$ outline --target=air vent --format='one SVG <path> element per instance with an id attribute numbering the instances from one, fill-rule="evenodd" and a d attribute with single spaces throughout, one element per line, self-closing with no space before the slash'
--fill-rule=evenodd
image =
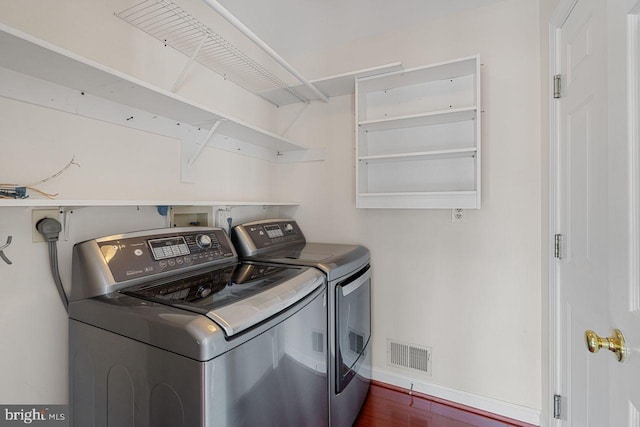
<path id="1" fill-rule="evenodd" d="M 387 364 L 391 366 L 405 368 L 431 375 L 431 357 L 432 349 L 429 347 L 399 341 L 390 339 L 387 339 Z"/>

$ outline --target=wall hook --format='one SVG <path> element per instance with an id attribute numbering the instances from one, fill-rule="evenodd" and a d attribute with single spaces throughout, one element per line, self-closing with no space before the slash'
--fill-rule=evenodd
<path id="1" fill-rule="evenodd" d="M 2 246 L 0 246 L 0 258 L 5 261 L 8 265 L 11 265 L 12 263 L 4 253 L 3 250 L 10 246 L 10 245 L 12 241 L 12 236 L 8 236 L 6 244 L 5 244 Z"/>

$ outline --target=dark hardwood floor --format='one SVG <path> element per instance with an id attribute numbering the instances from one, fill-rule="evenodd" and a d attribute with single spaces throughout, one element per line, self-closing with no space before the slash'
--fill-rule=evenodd
<path id="1" fill-rule="evenodd" d="M 440 399 L 414 392 L 410 395 L 407 390 L 377 382 L 372 382 L 369 394 L 354 427 L 498 427 L 514 426 L 519 427 L 535 427 L 529 424 L 508 419 L 497 415 L 491 414 Z"/>

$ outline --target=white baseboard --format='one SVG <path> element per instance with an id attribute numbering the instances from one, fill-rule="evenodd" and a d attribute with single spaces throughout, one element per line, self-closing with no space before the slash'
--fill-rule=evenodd
<path id="1" fill-rule="evenodd" d="M 481 410 L 538 426 L 540 425 L 540 411 L 535 409 L 506 402 L 475 394 L 446 387 L 436 384 L 414 379 L 393 371 L 373 366 L 371 379 L 403 388 L 410 389 L 412 383 L 414 391 L 450 401 Z"/>

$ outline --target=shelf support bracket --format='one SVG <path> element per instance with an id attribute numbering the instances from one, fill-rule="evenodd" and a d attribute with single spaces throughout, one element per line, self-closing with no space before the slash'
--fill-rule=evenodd
<path id="1" fill-rule="evenodd" d="M 201 153 L 205 146 L 206 146 L 213 136 L 222 122 L 224 120 L 217 120 L 213 125 L 202 142 L 197 148 L 193 154 L 188 161 L 188 165 L 191 166 L 195 164 L 195 162 Z"/>
<path id="2" fill-rule="evenodd" d="M 180 85 L 184 79 L 188 70 L 191 66 L 195 60 L 201 49 L 203 47 L 209 36 L 205 34 L 201 41 L 185 65 L 182 71 L 174 83 L 170 91 L 175 93 L 175 92 Z"/>
<path id="3" fill-rule="evenodd" d="M 281 136 L 285 137 L 289 131 L 293 126 L 300 118 L 304 112 L 310 104 L 311 103 L 305 103 L 301 109 L 299 111 L 292 121 L 286 128 L 282 133 Z"/>
<path id="4" fill-rule="evenodd" d="M 225 119 L 221 119 L 214 122 L 211 128 L 203 139 L 199 144 L 193 140 L 183 139 L 181 143 L 181 177 L 182 182 L 194 182 L 195 178 L 195 163 L 203 150 L 211 140 L 221 124 Z"/>

